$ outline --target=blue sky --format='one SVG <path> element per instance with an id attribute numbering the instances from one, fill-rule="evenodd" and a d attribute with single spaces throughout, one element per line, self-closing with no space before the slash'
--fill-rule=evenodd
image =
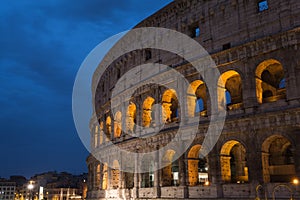
<path id="1" fill-rule="evenodd" d="M 0 118 L 1 122 L 0 131 L 0 177 L 7 177 L 11 175 L 23 175 L 29 177 L 37 173 L 54 170 L 71 172 L 76 174 L 86 172 L 85 160 L 88 154 L 77 135 L 72 116 L 72 89 L 77 71 L 84 59 L 93 48 L 105 39 L 118 33 L 130 29 L 140 21 L 153 13 L 172 0 L 128 0 L 124 1 L 116 0 L 89 0 L 85 1 L 73 0 L 14 1 L 8 0 L 3 0 L 0 9 L 0 101 L 1 113 Z"/>

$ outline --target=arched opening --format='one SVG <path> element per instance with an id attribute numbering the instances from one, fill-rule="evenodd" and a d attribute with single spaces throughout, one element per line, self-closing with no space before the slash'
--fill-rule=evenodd
<path id="1" fill-rule="evenodd" d="M 117 111 L 115 115 L 114 126 L 114 138 L 119 138 L 121 136 L 122 130 L 122 114 L 119 110 L 118 113 Z"/>
<path id="2" fill-rule="evenodd" d="M 227 89 L 225 92 L 226 105 L 231 105 L 232 101 L 231 99 L 231 95 L 229 91 Z"/>
<path id="3" fill-rule="evenodd" d="M 165 186 L 178 186 L 179 184 L 179 165 L 178 160 L 174 160 L 174 156 L 176 152 L 173 150 L 167 150 L 162 159 L 162 162 L 165 167 L 162 170 L 162 185 Z"/>
<path id="4" fill-rule="evenodd" d="M 226 106 L 228 110 L 232 110 L 237 109 L 242 107 L 243 98 L 242 95 L 242 80 L 239 73 L 233 70 L 231 70 L 224 72 L 220 77 L 218 83 L 218 100 L 221 104 L 219 105 L 226 105 Z"/>
<path id="5" fill-rule="evenodd" d="M 198 100 L 197 98 L 196 105 L 195 113 L 200 113 L 204 111 L 204 102 L 202 98 L 199 98 Z"/>
<path id="6" fill-rule="evenodd" d="M 259 103 L 272 102 L 274 102 L 280 99 L 285 99 L 286 97 L 286 81 L 282 64 L 278 61 L 273 59 L 269 59 L 269 60 L 264 61 L 258 65 L 258 66 L 255 73 L 256 77 L 256 91 L 257 99 Z"/>
<path id="7" fill-rule="evenodd" d="M 119 177 L 120 171 L 119 162 L 116 160 L 113 161 L 113 166 L 111 170 L 111 186 L 113 189 L 117 189 L 119 186 L 119 179 L 120 175 Z"/>
<path id="8" fill-rule="evenodd" d="M 108 185 L 107 186 L 108 178 L 108 167 L 107 163 L 104 163 L 103 166 L 103 171 L 102 175 L 103 173 L 102 184 L 102 189 L 105 190 L 106 190 Z"/>
<path id="9" fill-rule="evenodd" d="M 100 144 L 102 144 L 104 140 L 103 141 L 104 134 L 103 136 L 104 132 L 103 130 L 104 128 L 104 124 L 102 121 L 99 126 L 100 130 L 100 139 L 99 140 Z"/>
<path id="10" fill-rule="evenodd" d="M 293 147 L 290 141 L 286 138 L 280 135 L 273 135 L 265 140 L 262 146 L 262 160 L 263 172 L 264 182 L 268 183 L 269 182 L 291 182 L 293 178 L 296 174 L 294 160 Z"/>
<path id="11" fill-rule="evenodd" d="M 162 105 L 163 109 L 162 113 L 163 119 L 162 119 L 164 123 L 168 123 L 173 122 L 178 120 L 178 106 L 179 108 L 178 102 L 177 95 L 174 89 L 169 89 L 165 91 L 162 97 Z"/>
<path id="12" fill-rule="evenodd" d="M 208 175 L 208 165 L 207 158 L 200 158 L 199 156 L 199 152 L 201 148 L 201 145 L 194 145 L 190 150 L 188 154 L 188 181 L 189 186 L 203 185 L 207 185 L 209 184 Z"/>
<path id="13" fill-rule="evenodd" d="M 133 173 L 135 166 L 134 167 L 135 160 L 134 162 L 134 157 L 130 158 L 126 157 L 127 160 L 124 162 L 121 163 L 123 164 L 122 167 L 123 168 L 122 173 L 123 177 L 122 182 L 123 187 L 127 189 L 130 189 L 134 187 L 134 173 Z M 128 160 L 129 159 L 131 160 Z"/>
<path id="14" fill-rule="evenodd" d="M 198 116 L 196 115 L 206 116 L 207 114 L 207 97 L 206 86 L 204 82 L 200 80 L 196 80 L 191 83 L 188 89 L 187 101 L 188 111 L 188 115 L 191 117 Z"/>
<path id="15" fill-rule="evenodd" d="M 99 189 L 100 185 L 100 178 L 101 172 L 100 168 L 100 164 L 101 163 L 97 164 L 96 171 L 96 181 L 95 179 L 96 183 L 97 184 L 95 184 L 97 189 Z"/>
<path id="16" fill-rule="evenodd" d="M 152 105 L 154 104 L 155 100 L 155 99 L 151 97 L 148 97 L 144 100 L 143 105 L 143 120 L 142 122 L 144 127 L 150 127 L 150 126 L 152 122 Z"/>
<path id="17" fill-rule="evenodd" d="M 142 161 L 141 171 L 142 169 L 143 173 L 141 175 L 142 178 L 141 183 L 141 187 L 144 188 L 153 187 L 154 185 L 154 162 L 152 157 L 144 157 Z"/>
<path id="18" fill-rule="evenodd" d="M 92 184 L 93 177 L 92 179 L 93 175 L 93 169 L 91 164 L 88 164 L 88 188 L 90 191 L 93 187 L 93 182 Z"/>
<path id="19" fill-rule="evenodd" d="M 221 150 L 221 156 L 220 156 L 222 179 L 224 182 L 233 183 L 243 183 L 248 182 L 248 170 L 246 156 L 246 149 L 240 142 L 233 140 L 230 141 L 226 142 L 223 146 Z"/>
<path id="20" fill-rule="evenodd" d="M 112 129 L 111 124 L 111 118 L 109 115 L 106 120 L 106 134 L 105 132 L 108 141 L 109 140 L 111 139 L 111 133 Z"/>
<path id="21" fill-rule="evenodd" d="M 136 105 L 134 103 L 130 102 L 130 103 L 127 110 L 126 117 L 126 130 L 130 132 L 133 132 L 135 127 L 136 121 Z"/>

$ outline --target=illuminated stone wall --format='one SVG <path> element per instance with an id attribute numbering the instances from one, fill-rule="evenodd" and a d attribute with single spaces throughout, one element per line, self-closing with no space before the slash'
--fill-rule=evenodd
<path id="1" fill-rule="evenodd" d="M 212 113 L 210 96 L 205 83 L 200 74 L 178 56 L 159 50 L 142 49 L 131 52 L 115 60 L 98 82 L 93 82 L 92 89 L 97 89 L 95 104 L 95 117 L 91 119 L 91 141 L 92 151 L 109 158 L 111 151 L 108 140 L 133 152 L 137 151 L 137 147 L 146 151 L 152 151 L 167 145 L 176 133 L 179 120 L 189 117 L 200 117 L 197 136 L 188 151 L 177 160 L 172 160 L 177 149 L 169 149 L 163 160 L 154 159 L 145 162 L 145 168 L 149 167 L 149 172 L 141 174 L 121 172 L 118 167 L 101 163 L 99 174 L 98 161 L 91 156 L 87 159 L 89 178 L 88 199 L 147 199 L 156 198 L 167 199 L 200 198 L 219 199 L 233 198 L 240 199 L 255 199 L 257 185 L 264 185 L 259 198 L 264 199 L 263 191 L 267 191 L 268 198 L 272 199 L 272 190 L 279 184 L 284 184 L 293 189 L 296 199 L 300 198 L 299 189 L 290 183 L 296 178 L 300 179 L 300 87 L 300 1 L 268 0 L 268 9 L 262 12 L 258 11 L 258 1 L 177 0 L 173 2 L 153 15 L 139 23 L 136 27 L 164 27 L 173 29 L 191 36 L 211 54 L 220 72 L 218 79 L 218 102 L 227 109 L 227 119 L 219 141 L 204 161 L 200 159 L 199 151 L 204 139 Z M 110 106 L 111 89 L 118 80 L 117 71 L 121 76 L 137 65 L 154 62 L 171 66 L 184 75 L 190 84 L 187 91 L 180 91 L 155 85 L 148 85 L 138 88 L 130 100 L 130 105 L 125 109 L 114 108 L 117 115 L 112 114 Z M 165 124 L 160 133 L 152 136 L 144 141 L 134 138 L 121 130 L 136 131 L 136 125 L 147 127 L 158 127 L 153 104 L 162 104 L 162 120 Z M 150 168 L 151 163 L 169 163 L 163 169 L 152 172 Z M 184 105 L 179 105 L 176 93 L 187 93 L 187 98 L 183 100 Z M 289 190 L 280 189 L 281 198 L 289 198 Z M 175 83 L 172 77 L 164 77 L 171 84 Z M 200 28 L 200 35 L 196 36 L 194 32 L 196 28 Z M 135 168 L 134 159 L 131 166 L 125 168 Z M 150 183 L 150 174 L 155 178 Z"/>

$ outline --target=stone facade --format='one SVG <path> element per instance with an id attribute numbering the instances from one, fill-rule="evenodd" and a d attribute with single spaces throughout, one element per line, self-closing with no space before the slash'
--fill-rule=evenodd
<path id="1" fill-rule="evenodd" d="M 200 117 L 197 135 L 192 145 L 178 160 L 173 160 L 177 148 L 167 150 L 161 161 L 154 158 L 140 166 L 133 165 L 132 167 L 148 167 L 148 173 L 130 173 L 119 170 L 122 163 L 112 159 L 107 163 L 101 163 L 91 155 L 87 159 L 89 173 L 88 184 L 88 199 L 182 199 L 186 198 L 197 199 L 239 199 L 270 198 L 274 195 L 278 198 L 300 197 L 299 190 L 300 186 L 293 185 L 300 176 L 300 88 L 300 14 L 300 1 L 296 0 L 222 0 L 179 0 L 173 2 L 140 23 L 135 27 L 163 27 L 179 31 L 192 37 L 210 53 L 221 74 L 218 78 L 218 101 L 223 102 L 227 110 L 226 120 L 222 134 L 217 143 L 207 157 L 200 158 L 199 152 L 213 112 L 210 107 L 211 101 L 205 82 L 192 66 L 180 57 L 161 50 L 149 49 L 136 50 L 128 53 L 115 60 L 104 73 L 99 82 L 96 82 L 100 68 L 94 74 L 92 90 L 96 91 L 94 100 L 95 112 L 90 122 L 91 136 L 91 148 L 93 153 L 109 157 L 112 150 L 108 141 L 130 151 L 152 151 L 169 143 L 176 133 L 179 120 L 188 117 Z M 132 97 L 126 110 L 118 110 L 114 116 L 111 111 L 111 92 L 120 77 L 131 69 L 144 63 L 161 63 L 176 69 L 189 81 L 188 98 L 184 100 L 185 106 L 179 105 L 176 93 L 185 91 L 178 91 L 153 84 L 138 88 Z M 125 134 L 124 130 L 131 132 L 137 131 L 135 124 L 145 127 L 158 127 L 152 115 L 153 106 L 158 103 L 164 108 L 162 121 L 165 125 L 159 133 L 142 139 Z M 160 170 L 152 171 L 151 166 L 162 162 L 170 163 Z M 158 72 L 171 86 L 174 81 L 162 72 Z"/>

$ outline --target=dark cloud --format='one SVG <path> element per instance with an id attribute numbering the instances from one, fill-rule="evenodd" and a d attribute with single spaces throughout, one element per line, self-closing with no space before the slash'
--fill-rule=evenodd
<path id="1" fill-rule="evenodd" d="M 0 176 L 8 176 L 12 174 L 21 174 L 29 176 L 35 173 L 50 170 L 68 170 L 72 172 L 79 172 L 86 171 L 85 160 L 87 154 L 76 133 L 72 118 L 71 99 L 73 83 L 81 63 L 90 51 L 100 42 L 113 35 L 131 28 L 141 20 L 171 1 L 155 0 L 150 1 L 130 0 L 125 1 L 113 0 L 108 1 L 98 0 L 72 0 L 17 1 L 3 0 L 0 9 L 0 101 L 1 114 L 0 118 L 1 122 L 0 131 L 0 150 L 2 154 L 0 169 Z"/>

